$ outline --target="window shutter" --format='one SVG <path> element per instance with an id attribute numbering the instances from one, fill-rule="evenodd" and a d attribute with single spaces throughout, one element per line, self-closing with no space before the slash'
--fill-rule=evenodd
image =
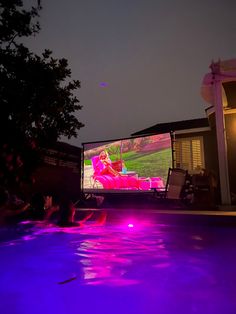
<path id="1" fill-rule="evenodd" d="M 192 170 L 194 170 L 203 168 L 203 165 L 201 153 L 201 143 L 199 139 L 193 139 L 192 142 L 192 161 L 193 165 Z"/>
<path id="2" fill-rule="evenodd" d="M 187 170 L 190 169 L 191 169 L 191 140 L 184 140 L 181 142 L 181 146 L 182 152 L 181 151 L 182 162 L 182 168 Z"/>
<path id="3" fill-rule="evenodd" d="M 186 138 L 176 139 L 174 144 L 175 154 L 175 166 L 190 171 L 197 171 L 203 168 L 204 168 L 204 164 L 203 143 L 203 137 L 194 137 L 192 138 Z"/>

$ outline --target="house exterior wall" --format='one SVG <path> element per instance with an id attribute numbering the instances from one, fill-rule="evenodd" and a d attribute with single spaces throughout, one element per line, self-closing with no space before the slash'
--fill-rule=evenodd
<path id="1" fill-rule="evenodd" d="M 194 192 L 194 204 L 198 206 L 198 207 L 203 205 L 206 206 L 210 206 L 221 203 L 220 196 L 220 187 L 219 172 L 218 163 L 217 144 L 215 130 L 211 128 L 211 130 L 200 132 L 187 133 L 177 134 L 175 137 L 176 141 L 183 139 L 187 139 L 196 138 L 202 137 L 203 141 L 203 145 L 204 165 L 205 173 L 209 175 L 209 184 L 208 189 L 204 191 L 198 190 Z M 192 173 L 190 170 L 189 174 L 196 174 L 196 172 Z M 213 185 L 213 181 L 214 179 L 214 188 Z M 196 184 L 193 181 L 192 184 Z"/>
<path id="2" fill-rule="evenodd" d="M 200 132 L 188 133 L 176 134 L 175 137 L 176 140 L 186 138 L 190 138 L 202 136 L 203 138 L 203 142 L 204 148 L 203 146 L 204 154 L 205 168 L 206 170 L 214 172 L 218 178 L 218 172 L 219 174 L 218 167 L 217 148 L 217 144 L 216 139 L 215 130 L 210 130 L 208 131 Z"/>
<path id="3" fill-rule="evenodd" d="M 226 134 L 227 148 L 228 167 L 229 177 L 229 181 L 230 189 L 232 200 L 232 204 L 236 204 L 236 112 L 231 110 L 225 110 L 225 115 L 224 113 L 225 121 Z M 210 115 L 209 113 L 209 119 L 213 134 L 216 133 L 215 126 L 216 128 L 215 119 L 215 114 L 213 111 Z M 214 135 L 215 137 L 215 142 L 216 140 L 216 135 Z M 216 154 L 218 154 L 217 151 Z"/>
<path id="4" fill-rule="evenodd" d="M 227 151 L 228 159 L 229 177 L 230 189 L 232 197 L 232 203 L 236 203 L 236 113 L 231 113 L 233 114 L 225 114 L 226 137 L 227 141 Z"/>

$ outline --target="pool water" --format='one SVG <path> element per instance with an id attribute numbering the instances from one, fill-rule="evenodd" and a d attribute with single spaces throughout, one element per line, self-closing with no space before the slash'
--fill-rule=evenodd
<path id="1" fill-rule="evenodd" d="M 173 218 L 162 220 L 160 215 L 154 214 L 136 215 L 122 215 L 109 215 L 105 226 L 95 226 L 92 222 L 83 228 L 59 228 L 54 226 L 44 227 L 40 224 L 36 225 L 28 224 L 9 227 L 1 229 L 0 258 L 0 313 L 5 314 L 72 313 L 93 313 L 114 314 L 118 313 L 137 314 L 145 313 L 149 314 L 166 313 L 236 314 L 236 228 L 228 225 L 211 224 L 177 223 Z"/>

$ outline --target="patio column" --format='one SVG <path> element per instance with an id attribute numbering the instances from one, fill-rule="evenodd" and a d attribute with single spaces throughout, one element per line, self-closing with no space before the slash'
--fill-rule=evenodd
<path id="1" fill-rule="evenodd" d="M 229 181 L 227 150 L 226 131 L 223 105 L 222 96 L 222 81 L 220 73 L 220 62 L 216 63 L 212 63 L 211 66 L 213 81 L 212 80 L 214 95 L 215 119 L 216 125 L 217 143 L 218 151 L 219 171 L 220 181 L 221 199 L 222 205 L 230 205 L 231 203 L 230 186 Z"/>

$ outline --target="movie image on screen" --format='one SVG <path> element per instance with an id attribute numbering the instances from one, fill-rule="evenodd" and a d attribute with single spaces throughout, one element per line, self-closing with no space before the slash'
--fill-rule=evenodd
<path id="1" fill-rule="evenodd" d="M 169 133 L 140 137 L 103 142 L 83 143 L 83 190 L 130 190 L 145 191 L 150 190 L 154 188 L 162 190 L 165 186 L 169 167 L 172 167 L 172 151 L 171 138 Z"/>

